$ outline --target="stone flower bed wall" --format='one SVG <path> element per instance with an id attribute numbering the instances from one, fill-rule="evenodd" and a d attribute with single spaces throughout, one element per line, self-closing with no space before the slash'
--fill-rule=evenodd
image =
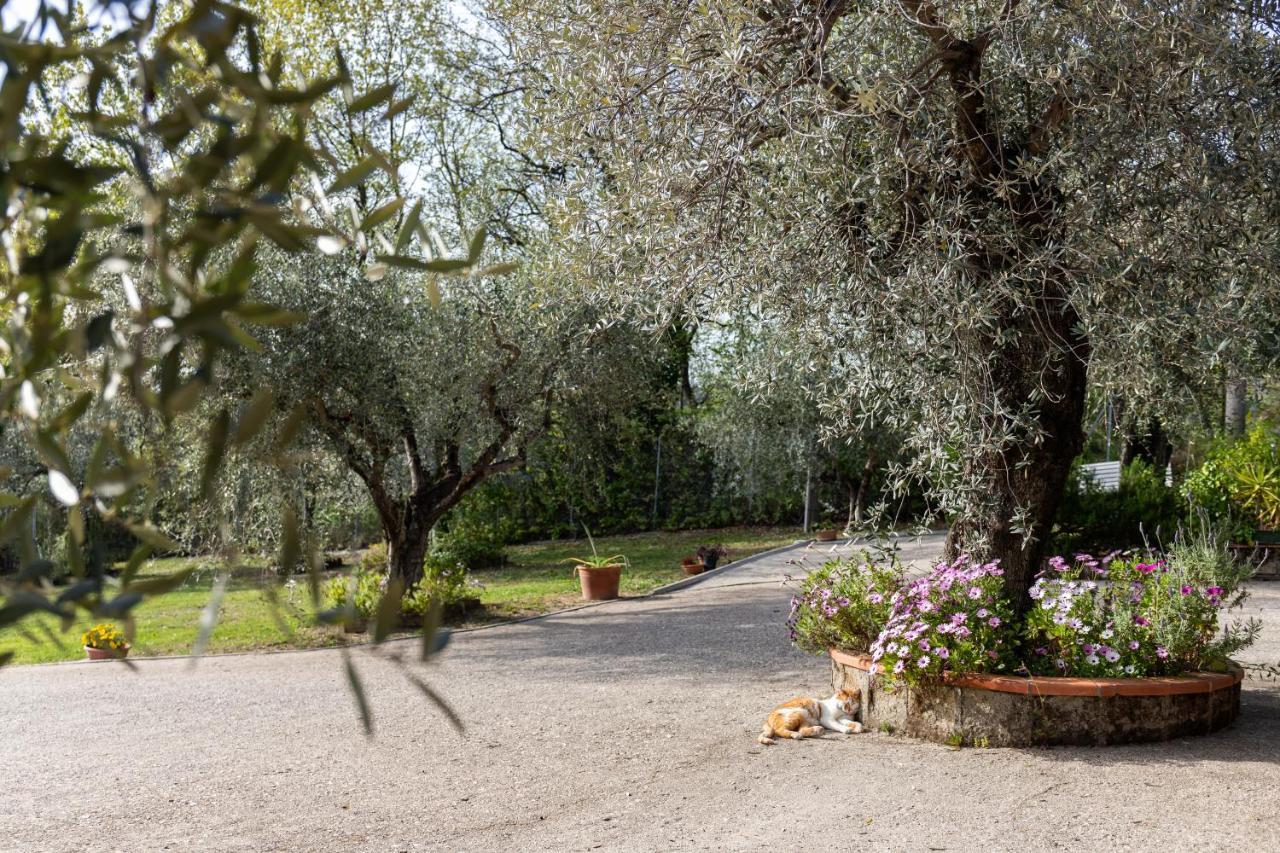
<path id="1" fill-rule="evenodd" d="M 875 672 L 869 656 L 831 649 L 832 678 L 835 689 L 858 689 L 862 696 L 862 722 L 868 730 L 889 730 L 936 742 L 994 746 L 1103 745 L 1158 741 L 1213 732 L 1230 724 L 1238 716 L 1243 671 L 1233 664 L 1227 673 L 1193 673 L 1177 677 L 1109 679 L 969 675 L 949 678 L 942 684 L 920 688 L 894 684 Z"/>

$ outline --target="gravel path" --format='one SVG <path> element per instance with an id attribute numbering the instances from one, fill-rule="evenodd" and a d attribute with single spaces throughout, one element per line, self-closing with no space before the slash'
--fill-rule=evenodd
<path id="1" fill-rule="evenodd" d="M 368 685 L 378 733 L 364 739 L 336 651 L 214 657 L 192 668 L 182 660 L 140 661 L 135 673 L 113 663 L 0 669 L 0 849 L 30 851 L 755 850 L 1280 849 L 1280 689 L 1247 681 L 1243 715 L 1234 728 L 1214 736 L 1137 748 L 958 751 L 874 733 L 760 747 L 753 742 L 762 716 L 781 698 L 829 689 L 827 663 L 790 650 L 782 629 L 788 596 L 779 583 L 795 559 L 821 560 L 828 546 L 810 553 L 800 549 L 731 567 L 694 586 L 649 598 L 624 600 L 529 622 L 460 635 L 425 676 L 451 700 L 470 728 L 459 738 L 393 667 L 366 653 L 355 655 Z M 1250 659 L 1280 662 L 1280 586 L 1258 584 L 1253 602 L 1271 629 Z M 927 559 L 941 541 L 934 536 L 903 551 L 906 559 Z"/>

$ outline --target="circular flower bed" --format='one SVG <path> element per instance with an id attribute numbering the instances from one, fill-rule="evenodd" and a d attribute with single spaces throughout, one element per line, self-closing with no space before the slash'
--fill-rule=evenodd
<path id="1" fill-rule="evenodd" d="M 792 638 L 804 650 L 833 655 L 836 686 L 863 692 L 864 726 L 889 728 L 935 740 L 1008 745 L 1135 742 L 1211 731 L 1229 723 L 1238 711 L 1240 670 L 1228 657 L 1256 639 L 1258 622 L 1224 623 L 1223 612 L 1243 602 L 1245 573 L 1209 539 L 1176 542 L 1165 555 L 1051 558 L 1019 612 L 1006 596 L 1000 563 L 960 559 L 939 564 L 924 576 L 908 580 L 895 562 L 863 559 L 830 562 L 801 581 L 788 620 Z M 868 655 L 850 655 L 831 649 L 867 649 Z"/>
<path id="2" fill-rule="evenodd" d="M 885 677 L 868 655 L 831 649 L 833 687 L 860 691 L 862 698 L 862 722 L 866 729 L 900 733 L 941 743 L 985 746 L 1104 745 L 1158 741 L 1213 732 L 1231 723 L 1239 713 L 1241 667 L 1230 663 L 1227 673 L 1190 673 L 1169 677 L 1117 678 L 1083 678 L 953 673 L 935 683 L 911 685 Z"/>

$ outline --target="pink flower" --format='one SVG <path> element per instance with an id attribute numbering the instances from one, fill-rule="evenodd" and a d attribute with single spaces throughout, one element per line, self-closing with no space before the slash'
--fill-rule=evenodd
<path id="1" fill-rule="evenodd" d="M 1167 649 L 1162 646 L 1158 646 L 1156 650 L 1157 657 L 1163 660 L 1167 658 L 1169 653 Z"/>
<path id="2" fill-rule="evenodd" d="M 1129 642 L 1129 646 L 1130 650 L 1136 650 L 1140 647 L 1140 643 L 1137 640 Z"/>
<path id="3" fill-rule="evenodd" d="M 1183 585 L 1180 590 L 1182 596 L 1187 596 L 1191 594 L 1193 590 L 1191 586 L 1187 585 Z"/>
<path id="4" fill-rule="evenodd" d="M 999 627 L 1001 623 L 1000 617 L 992 616 L 988 621 L 988 625 L 993 628 Z"/>
<path id="5" fill-rule="evenodd" d="M 1148 619 L 1136 614 L 1133 618 L 1134 623 L 1140 626 L 1147 626 L 1150 624 Z"/>

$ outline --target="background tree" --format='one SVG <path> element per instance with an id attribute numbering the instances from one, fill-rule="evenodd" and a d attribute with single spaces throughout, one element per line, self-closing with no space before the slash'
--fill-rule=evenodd
<path id="1" fill-rule="evenodd" d="M 819 388 L 837 411 L 856 398 L 858 414 L 898 427 L 916 453 L 906 472 L 925 481 L 952 523 L 951 547 L 1002 558 L 1010 592 L 1024 591 L 1035 571 L 1074 457 L 1079 453 L 1089 376 L 1102 387 L 1142 384 L 1133 369 L 1167 346 L 1187 373 L 1212 367 L 1212 352 L 1264 315 L 1237 307 L 1274 305 L 1275 289 L 1265 275 L 1276 259 L 1274 159 L 1277 106 L 1270 80 L 1277 61 L 1275 4 L 1085 2 L 1066 7 L 1019 2 L 939 4 L 917 0 L 860 5 L 837 0 L 789 0 L 674 6 L 650 0 L 571 6 L 543 1 L 498 5 L 519 57 L 545 56 L 530 134 L 566 158 L 566 177 L 555 225 L 575 240 L 584 277 L 617 285 L 639 307 L 667 315 L 691 305 L 700 316 L 749 309 L 793 329 L 797 352 L 829 351 L 837 369 Z"/>

